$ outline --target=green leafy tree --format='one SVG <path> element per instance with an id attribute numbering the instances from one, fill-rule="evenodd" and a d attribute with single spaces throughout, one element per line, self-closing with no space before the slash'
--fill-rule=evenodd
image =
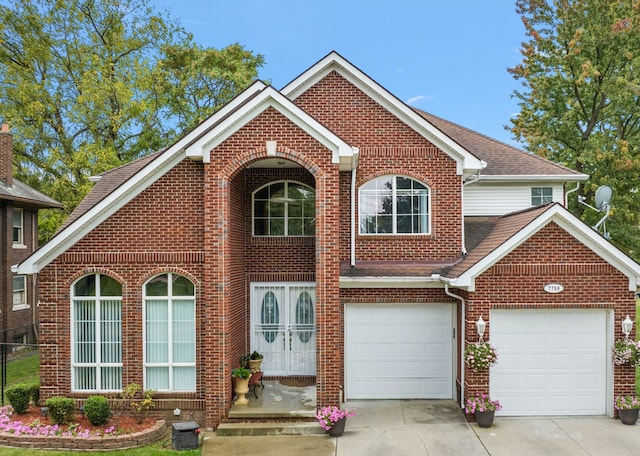
<path id="1" fill-rule="evenodd" d="M 640 257 L 638 229 L 640 208 L 639 194 L 640 186 L 640 3 L 636 0 L 517 0 L 515 9 L 521 15 L 528 39 L 522 46 L 522 62 L 509 70 L 524 88 L 513 93 L 519 101 L 520 111 L 512 121 L 511 130 L 529 151 L 563 164 L 592 177 L 579 191 L 593 204 L 594 191 L 601 185 L 610 185 L 614 190 L 611 218 L 607 226 L 613 242 L 636 258 Z M 603 215 L 571 201 L 571 208 L 593 226 Z"/>
<path id="2" fill-rule="evenodd" d="M 45 211 L 41 219 L 41 238 L 48 239 L 91 188 L 89 177 L 125 163 L 168 144 L 186 128 L 192 127 L 256 78 L 264 59 L 237 44 L 218 50 L 200 47 L 193 42 L 192 36 L 166 14 L 155 11 L 146 0 L 22 0 L 0 8 L 0 116 L 10 125 L 14 133 L 16 177 L 62 202 L 66 211 Z"/>

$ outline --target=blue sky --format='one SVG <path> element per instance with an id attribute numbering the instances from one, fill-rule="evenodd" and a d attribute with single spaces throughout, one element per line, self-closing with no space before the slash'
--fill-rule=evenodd
<path id="1" fill-rule="evenodd" d="M 271 81 L 275 88 L 281 88 L 331 51 L 336 51 L 406 103 L 505 142 L 516 145 L 510 132 L 503 128 L 518 110 L 517 101 L 510 96 L 520 85 L 506 70 L 521 61 L 520 45 L 525 39 L 523 26 L 515 10 L 514 0 L 493 0 L 486 2 L 475 0 L 444 1 L 440 0 L 347 0 L 299 1 L 283 0 L 261 1 L 247 0 L 240 2 L 213 0 L 149 0 L 154 7 L 167 11 L 192 33 L 196 42 L 203 46 L 220 48 L 237 41 L 253 52 L 265 55 L 266 64 L 260 72 L 260 78 Z"/>

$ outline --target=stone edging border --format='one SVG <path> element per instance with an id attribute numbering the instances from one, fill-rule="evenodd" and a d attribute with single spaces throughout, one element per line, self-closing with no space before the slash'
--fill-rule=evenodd
<path id="1" fill-rule="evenodd" d="M 157 420 L 152 427 L 139 432 L 132 433 L 113 436 L 106 436 L 102 437 L 92 436 L 88 438 L 47 436 L 22 435 L 18 435 L 6 433 L 0 433 L 0 446 L 10 447 L 61 450 L 116 450 L 132 448 L 143 446 L 159 440 L 164 434 L 166 430 L 166 424 L 165 420 Z"/>

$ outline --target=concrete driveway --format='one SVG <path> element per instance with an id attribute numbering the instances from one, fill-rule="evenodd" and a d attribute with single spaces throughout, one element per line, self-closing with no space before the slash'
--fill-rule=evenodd
<path id="1" fill-rule="evenodd" d="M 640 452 L 640 423 L 630 427 L 608 417 L 565 417 L 521 418 L 497 417 L 492 428 L 480 428 L 475 424 L 468 424 L 455 401 L 431 401 L 350 401 L 343 407 L 355 411 L 357 415 L 348 419 L 344 435 L 338 438 L 319 436 L 216 437 L 214 433 L 206 433 L 202 456 L 258 454 L 262 456 L 366 456 L 434 456 L 464 455 L 469 456 L 535 455 L 592 456 L 630 455 Z"/>

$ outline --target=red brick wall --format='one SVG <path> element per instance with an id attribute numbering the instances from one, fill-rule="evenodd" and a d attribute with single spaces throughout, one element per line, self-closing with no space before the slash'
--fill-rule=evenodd
<path id="1" fill-rule="evenodd" d="M 203 211 L 203 165 L 186 160 L 177 166 L 41 271 L 39 275 L 41 304 L 40 323 L 42 399 L 57 395 L 70 395 L 70 287 L 75 280 L 86 274 L 98 272 L 112 276 L 123 285 L 123 385 L 133 382 L 142 384 L 143 343 L 142 338 L 142 286 L 146 280 L 160 273 L 173 272 L 185 275 L 196 285 L 197 324 L 201 326 L 212 325 L 203 302 L 202 286 L 204 255 L 202 249 L 204 232 Z M 201 393 L 188 393 L 171 397 L 202 398 Z M 197 338 L 197 352 L 202 355 L 205 347 Z M 197 390 L 202 391 L 203 385 L 199 376 Z M 200 368 L 205 364 L 202 357 Z"/>
<path id="2" fill-rule="evenodd" d="M 295 102 L 351 145 L 361 149 L 357 174 L 357 188 L 373 178 L 390 174 L 406 175 L 427 184 L 431 190 L 431 235 L 374 236 L 358 235 L 356 245 L 356 260 L 438 260 L 455 258 L 462 252 L 461 229 L 461 179 L 456 174 L 456 163 L 435 146 L 335 72 L 331 72 L 314 86 L 298 97 Z M 340 184 L 341 213 L 340 228 L 340 259 L 347 262 L 350 257 L 350 193 L 351 173 L 342 173 Z"/>
<path id="3" fill-rule="evenodd" d="M 615 331 L 614 340 L 622 337 L 620 323 L 628 313 L 635 321 L 635 306 L 634 293 L 628 290 L 628 278 L 620 273 L 556 224 L 552 222 L 476 279 L 476 291 L 470 294 L 467 304 L 466 334 L 468 343 L 477 341 L 475 322 L 481 314 L 487 323 L 484 339 L 490 340 L 491 322 L 488 317 L 491 309 L 572 308 L 586 308 L 609 309 L 614 311 Z M 614 366 L 614 395 L 635 393 L 635 373 L 632 368 Z M 489 372 L 475 373 L 467 369 L 465 373 L 466 393 L 489 391 Z M 564 287 L 563 293 L 551 294 L 542 291 L 546 283 L 561 283 Z"/>

